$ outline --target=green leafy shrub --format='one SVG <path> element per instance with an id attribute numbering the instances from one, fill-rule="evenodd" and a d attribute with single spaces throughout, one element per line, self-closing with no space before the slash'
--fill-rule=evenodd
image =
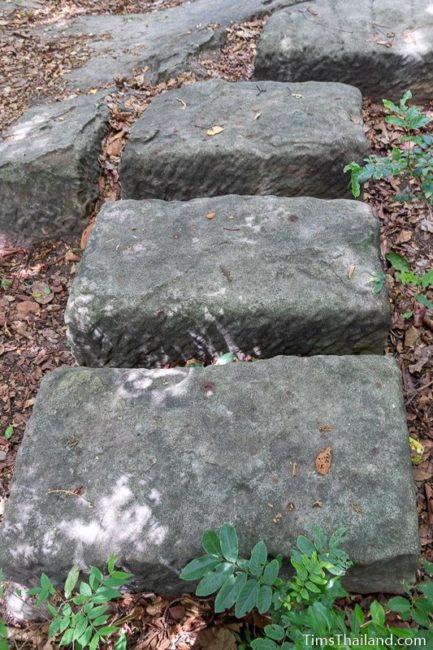
<path id="1" fill-rule="evenodd" d="M 71 646 L 77 650 L 95 650 L 99 647 L 100 641 L 119 631 L 116 625 L 106 625 L 109 618 L 109 602 L 119 598 L 121 594 L 119 588 L 127 584 L 132 574 L 115 570 L 115 559 L 112 555 L 107 562 L 108 576 L 104 576 L 98 568 L 91 567 L 88 582 L 80 581 L 76 590 L 80 573 L 78 568 L 74 566 L 70 571 L 65 582 L 63 595 L 56 589 L 49 578 L 43 572 L 40 579 L 40 586 L 29 589 L 29 595 L 35 596 L 37 605 L 45 604 L 52 618 L 48 631 L 49 638 L 56 638 L 61 646 Z M 126 638 L 122 633 L 118 638 L 115 645 L 116 650 L 126 650 Z"/>
<path id="2" fill-rule="evenodd" d="M 378 180 L 394 177 L 400 177 L 404 185 L 402 192 L 395 197 L 400 200 L 412 201 L 415 196 L 409 181 L 415 181 L 414 185 L 416 190 L 425 200 L 433 205 L 433 134 L 418 132 L 433 120 L 416 106 L 408 106 L 407 102 L 412 98 L 412 93 L 408 90 L 402 98 L 398 106 L 391 101 L 383 100 L 383 104 L 390 114 L 385 118 L 386 122 L 400 129 L 403 133 L 398 142 L 398 146 L 393 146 L 388 156 L 383 157 L 372 155 L 366 158 L 363 165 L 353 162 L 345 166 L 344 171 L 351 173 L 352 194 L 359 198 L 362 184 L 371 179 Z"/>
<path id="3" fill-rule="evenodd" d="M 261 614 L 269 616 L 269 624 L 264 627 L 264 636 L 254 639 L 248 627 L 242 635 L 236 634 L 239 650 L 250 648 L 254 650 L 303 650 L 314 645 L 324 648 L 340 648 L 345 650 L 351 644 L 361 648 L 372 647 L 371 639 L 387 639 L 386 647 L 398 648 L 400 639 L 425 639 L 425 648 L 433 643 L 433 582 L 425 582 L 418 585 L 419 596 L 406 587 L 406 597 L 398 596 L 390 599 L 386 609 L 377 601 L 373 601 L 366 615 L 357 603 L 352 609 L 337 606 L 337 599 L 349 596 L 340 581 L 351 564 L 348 555 L 339 547 L 344 540 L 345 529 L 339 529 L 328 539 L 320 529 L 316 529 L 313 542 L 303 536 L 298 537 L 296 548 L 291 552 L 290 561 L 295 573 L 293 577 L 284 579 L 279 576 L 283 557 L 269 559 L 266 544 L 261 540 L 254 546 L 249 559 L 239 557 L 238 537 L 234 528 L 226 523 L 217 531 L 208 530 L 203 534 L 202 543 L 205 554 L 191 561 L 182 571 L 181 578 L 188 581 L 198 581 L 196 596 L 208 596 L 215 593 L 215 613 L 234 608 L 235 617 L 240 618 L 255 609 Z M 387 625 L 386 616 L 393 611 L 407 624 L 406 628 Z M 426 565 L 426 572 L 433 575 L 433 565 Z"/>
<path id="4" fill-rule="evenodd" d="M 8 631 L 6 623 L 0 615 L 0 650 L 8 650 Z M 4 593 L 3 588 L 3 571 L 4 570 L 0 569 L 0 598 L 3 598 Z"/>
<path id="5" fill-rule="evenodd" d="M 401 255 L 395 252 L 391 252 L 386 257 L 386 258 L 397 272 L 396 277 L 404 286 L 410 285 L 418 289 L 428 289 L 429 287 L 433 287 L 433 268 L 421 275 L 411 271 L 408 261 Z M 417 293 L 415 296 L 415 300 L 429 309 L 433 309 L 433 303 L 422 293 Z"/>

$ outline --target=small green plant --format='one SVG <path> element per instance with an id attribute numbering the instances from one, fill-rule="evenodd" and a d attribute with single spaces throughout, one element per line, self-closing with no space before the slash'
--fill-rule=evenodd
<path id="1" fill-rule="evenodd" d="M 386 258 L 397 272 L 396 275 L 397 279 L 405 286 L 410 285 L 419 290 L 433 287 L 433 268 L 422 274 L 418 274 L 412 271 L 408 262 L 403 256 L 395 252 L 391 252 L 386 257 Z M 417 302 L 430 309 L 433 309 L 433 304 L 422 292 L 418 292 L 414 297 Z M 413 314 L 409 313 L 404 315 L 408 317 Z"/>
<path id="2" fill-rule="evenodd" d="M 6 623 L 0 615 L 0 650 L 8 650 L 8 631 Z M 3 571 L 4 570 L 0 569 L 0 598 L 3 598 L 4 593 L 3 588 Z"/>
<path id="3" fill-rule="evenodd" d="M 390 599 L 385 609 L 378 601 L 373 601 L 366 615 L 357 603 L 352 609 L 336 605 L 337 598 L 349 597 L 340 581 L 351 564 L 348 556 L 340 547 L 345 535 L 343 528 L 338 530 L 328 539 L 320 529 L 316 529 L 313 542 L 303 536 L 298 537 L 296 548 L 291 552 L 290 561 L 295 573 L 293 577 L 284 580 L 279 575 L 282 564 L 282 556 L 269 560 L 266 544 L 261 540 L 254 546 L 249 559 L 239 557 L 238 537 L 234 528 L 226 523 L 217 531 L 208 530 L 203 534 L 202 543 L 205 554 L 189 563 L 182 571 L 181 579 L 198 582 L 196 596 L 208 596 L 215 593 L 215 613 L 234 608 L 235 617 L 240 618 L 255 609 L 270 620 L 263 630 L 264 637 L 254 638 L 248 627 L 241 633 L 235 634 L 239 650 L 250 648 L 254 650 L 303 650 L 314 645 L 314 640 L 320 639 L 320 647 L 345 650 L 353 645 L 364 648 L 373 645 L 370 641 L 379 638 L 387 640 L 386 647 L 401 648 L 400 639 L 426 639 L 426 645 L 433 640 L 433 583 L 425 581 L 418 586 L 419 596 L 406 587 L 406 597 L 398 596 Z M 398 614 L 407 627 L 390 627 L 385 620 L 390 611 Z M 426 573 L 433 576 L 433 564 L 426 565 Z"/>
<path id="4" fill-rule="evenodd" d="M 387 276 L 383 271 L 374 271 L 371 275 L 370 281 L 372 284 L 372 293 L 376 295 L 380 294 L 383 290 L 386 284 L 386 280 Z"/>
<path id="5" fill-rule="evenodd" d="M 397 146 L 393 146 L 388 156 L 383 157 L 372 155 L 366 158 L 363 165 L 353 162 L 345 166 L 344 172 L 351 172 L 352 193 L 355 197 L 359 197 L 361 192 L 361 185 L 370 179 L 379 180 L 394 177 L 400 177 L 404 186 L 401 193 L 396 195 L 396 199 L 411 202 L 415 196 L 410 183 L 414 181 L 415 192 L 420 194 L 426 201 L 433 205 L 433 134 L 418 132 L 433 120 L 416 106 L 408 106 L 408 102 L 412 97 L 412 93 L 408 90 L 403 96 L 398 106 L 389 100 L 383 100 L 384 107 L 391 114 L 384 118 L 386 122 L 398 128 L 402 133 Z"/>
<path id="6" fill-rule="evenodd" d="M 4 437 L 8 440 L 12 438 L 14 432 L 14 428 L 12 424 L 9 424 L 4 431 Z"/>
<path id="7" fill-rule="evenodd" d="M 72 567 L 65 582 L 63 595 L 55 588 L 48 576 L 42 573 L 40 579 L 40 585 L 29 590 L 29 594 L 36 597 L 36 604 L 41 605 L 45 604 L 52 618 L 48 632 L 49 638 L 58 638 L 60 646 L 71 646 L 77 650 L 86 649 L 95 650 L 99 647 L 100 641 L 119 631 L 117 625 L 106 625 L 109 618 L 109 602 L 122 596 L 119 588 L 127 584 L 132 574 L 115 570 L 115 559 L 112 555 L 107 562 L 108 576 L 104 576 L 98 568 L 91 567 L 88 582 L 80 581 L 77 592 L 76 588 L 80 573 L 77 567 Z M 126 637 L 121 633 L 115 644 L 115 650 L 124 650 L 126 646 Z"/>

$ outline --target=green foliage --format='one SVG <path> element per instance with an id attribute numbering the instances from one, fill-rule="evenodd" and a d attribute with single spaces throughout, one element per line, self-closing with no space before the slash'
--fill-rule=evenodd
<path id="1" fill-rule="evenodd" d="M 0 617 L 0 650 L 8 650 L 8 631 L 6 623 L 2 617 Z M 0 598 L 3 598 L 4 593 L 3 590 L 3 571 L 4 570 L 0 569 Z"/>
<path id="2" fill-rule="evenodd" d="M 109 602 L 121 597 L 119 588 L 127 584 L 132 575 L 124 572 L 115 570 L 115 559 L 112 555 L 107 562 L 108 577 L 95 567 L 91 567 L 88 582 L 79 581 L 80 571 L 76 566 L 72 567 L 65 582 L 63 595 L 57 591 L 48 577 L 43 572 L 40 578 L 40 586 L 30 589 L 29 594 L 35 597 L 38 605 L 45 604 L 52 618 L 48 633 L 50 638 L 56 638 L 60 646 L 72 646 L 77 650 L 89 649 L 96 650 L 99 646 L 100 642 L 118 631 L 117 626 L 107 624 L 109 617 Z M 126 639 L 122 633 L 118 638 L 115 646 L 116 650 L 121 650 L 126 647 Z"/>
<path id="3" fill-rule="evenodd" d="M 383 100 L 384 107 L 391 114 L 384 118 L 386 122 L 398 128 L 402 133 L 397 146 L 393 146 L 389 154 L 385 157 L 372 155 L 365 159 L 363 165 L 353 162 L 345 166 L 344 172 L 351 174 L 352 193 L 356 197 L 360 196 L 362 184 L 369 180 L 379 180 L 394 177 L 398 177 L 402 179 L 404 187 L 401 193 L 396 196 L 398 200 L 411 202 L 414 197 L 410 182 L 414 182 L 414 186 L 423 199 L 433 205 L 433 134 L 419 132 L 433 119 L 425 114 L 416 106 L 408 106 L 407 102 L 412 98 L 412 93 L 408 90 L 400 101 L 399 106 L 388 100 Z"/>
<path id="4" fill-rule="evenodd" d="M 14 432 L 14 428 L 12 424 L 9 424 L 6 428 L 4 432 L 4 437 L 9 440 L 12 437 Z"/>
<path id="5" fill-rule="evenodd" d="M 407 587 L 406 597 L 398 596 L 390 599 L 385 609 L 378 601 L 373 601 L 367 613 L 357 604 L 351 610 L 336 606 L 336 599 L 348 596 L 340 581 L 352 563 L 346 553 L 340 548 L 345 536 L 345 529 L 339 529 L 328 539 L 320 529 L 316 529 L 313 542 L 304 536 L 298 536 L 296 547 L 291 553 L 290 562 L 295 571 L 294 576 L 285 580 L 279 577 L 282 560 L 281 556 L 270 560 L 266 544 L 261 540 L 253 547 L 249 560 L 239 557 L 237 533 L 233 527 L 226 523 L 217 531 L 206 531 L 202 538 L 202 545 L 206 554 L 188 564 L 180 574 L 183 580 L 200 580 L 195 593 L 200 596 L 216 593 L 215 613 L 234 608 L 235 617 L 241 618 L 254 609 L 269 618 L 269 624 L 265 625 L 262 638 L 253 638 L 250 628 L 235 634 L 239 650 L 293 650 L 302 650 L 312 646 L 313 639 L 321 639 L 320 647 L 345 649 L 351 645 L 361 648 L 371 647 L 378 638 L 387 640 L 386 647 L 398 649 L 399 639 L 425 639 L 427 648 L 433 641 L 433 582 L 423 582 L 418 587 L 419 594 L 413 594 Z M 385 619 L 391 611 L 398 614 L 408 627 L 390 627 Z M 433 564 L 426 563 L 425 573 L 433 575 Z"/>
<path id="6" fill-rule="evenodd" d="M 419 289 L 428 289 L 429 287 L 433 287 L 433 268 L 421 275 L 411 271 L 408 261 L 401 255 L 395 252 L 390 252 L 386 257 L 386 258 L 397 272 L 396 275 L 397 279 L 405 286 L 410 285 Z M 430 309 L 433 309 L 433 303 L 421 292 L 414 296 L 416 301 Z"/>
<path id="7" fill-rule="evenodd" d="M 376 272 L 376 271 L 371 274 L 370 280 L 372 284 L 372 290 L 373 294 L 377 295 L 381 293 L 386 283 L 386 274 L 382 271 Z"/>

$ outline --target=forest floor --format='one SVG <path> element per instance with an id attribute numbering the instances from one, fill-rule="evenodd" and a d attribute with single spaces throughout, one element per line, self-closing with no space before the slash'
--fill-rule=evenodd
<path id="1" fill-rule="evenodd" d="M 17 452 L 41 379 L 45 373 L 61 365 L 75 365 L 66 341 L 64 313 L 68 292 L 98 209 L 104 201 L 118 199 L 120 195 L 117 168 L 130 127 L 156 95 L 168 89 L 195 82 L 195 77 L 189 73 L 151 87 L 138 69 L 129 79 L 123 79 L 107 100 L 111 113 L 110 130 L 104 141 L 100 156 L 101 170 L 99 186 L 100 194 L 89 216 L 89 224 L 81 238 L 44 239 L 30 244 L 24 242 L 0 243 L 0 519 L 8 496 Z M 82 64 L 87 59 L 86 38 L 58 38 L 43 46 L 27 29 L 29 25 L 42 24 L 84 13 L 123 13 L 153 11 L 180 4 L 180 0 L 80 0 L 48 0 L 37 10 L 18 9 L 0 14 L 0 36 L 6 32 L 8 38 L 0 38 L 1 75 L 0 120 L 0 131 L 19 116 L 31 102 L 43 98 L 57 100 L 70 96 L 64 73 Z M 387 281 L 392 309 L 392 322 L 387 352 L 398 360 L 403 375 L 409 434 L 423 445 L 422 461 L 414 465 L 422 552 L 426 559 L 433 561 L 433 315 L 420 305 L 414 307 L 413 290 L 397 281 L 394 270 L 388 268 Z M 124 620 L 124 631 L 135 640 L 135 648 L 173 649 L 184 650 L 191 647 L 229 650 L 236 647 L 229 630 L 239 630 L 242 624 L 227 616 L 214 617 L 211 600 L 199 600 L 189 596 L 167 599 L 152 593 L 126 595 L 115 605 L 114 618 Z M 433 211 L 419 200 L 409 204 L 395 201 L 398 182 L 381 181 L 366 185 L 363 199 L 375 206 L 381 225 L 381 249 L 384 257 L 390 250 L 400 252 L 419 272 L 433 268 Z M 263 20 L 257 19 L 230 27 L 220 54 L 200 61 L 210 75 L 233 81 L 251 78 L 257 38 L 263 26 Z M 383 154 L 402 134 L 386 123 L 383 106 L 365 99 L 364 118 L 375 153 Z M 56 648 L 47 640 L 47 623 L 14 627 L 15 648 Z M 264 626 L 261 617 L 250 618 L 250 625 Z M 357 601 L 367 606 L 372 597 L 358 597 Z M 433 105 L 424 107 L 433 117 Z M 413 319 L 401 316 L 413 311 Z"/>

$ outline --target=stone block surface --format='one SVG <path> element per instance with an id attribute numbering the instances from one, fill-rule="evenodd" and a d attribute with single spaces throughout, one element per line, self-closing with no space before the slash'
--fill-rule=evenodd
<path id="1" fill-rule="evenodd" d="M 276 82 L 241 82 L 235 83 L 214 80 L 192 84 L 158 96 L 133 126 L 120 164 L 120 176 L 123 198 L 141 199 L 150 198 L 187 200 L 196 197 L 230 194 L 295 196 L 299 195 L 326 198 L 351 197 L 348 176 L 342 172 L 344 165 L 354 160 L 361 161 L 370 151 L 361 118 L 361 94 L 356 88 L 346 85 L 329 83 L 284 84 Z"/>
<path id="2" fill-rule="evenodd" d="M 38 30 L 39 35 L 48 41 L 59 36 L 85 35 L 91 37 L 87 44 L 90 56 L 81 66 L 66 73 L 65 77 L 76 87 L 100 87 L 104 84 L 114 82 L 117 77 L 130 77 L 135 69 L 145 69 L 144 75 L 152 83 L 170 79 L 186 71 L 192 71 L 202 75 L 208 73 L 198 64 L 199 55 L 218 51 L 224 42 L 227 28 L 234 23 L 246 21 L 254 17 L 298 4 L 299 0 L 220 0 L 189 0 L 175 7 L 163 9 L 160 3 L 155 5 L 156 10 L 147 13 L 123 15 L 106 14 L 98 15 L 82 15 L 47 25 Z"/>
<path id="3" fill-rule="evenodd" d="M 102 140 L 106 132 L 109 112 L 107 107 L 101 103 L 102 97 L 91 95 L 78 97 L 58 103 L 34 106 L 7 130 L 0 141 L 0 234 L 15 235 L 23 237 L 80 233 L 85 224 L 87 209 L 98 194 L 99 160 Z"/>
<path id="4" fill-rule="evenodd" d="M 343 200 L 327 201 L 311 198 L 292 198 L 228 196 L 182 202 L 146 201 L 124 201 L 107 204 L 100 213 L 71 290 L 66 316 L 69 339 L 76 358 L 82 366 L 161 367 L 168 363 L 184 363 L 193 357 L 207 361 L 227 351 L 240 352 L 260 358 L 283 354 L 310 355 L 318 354 L 383 353 L 389 322 L 388 299 L 384 290 L 379 296 L 372 293 L 371 274 L 382 269 L 378 250 L 378 223 L 370 208 L 360 202 Z"/>
<path id="5" fill-rule="evenodd" d="M 86 572 L 91 564 L 104 565 L 110 553 L 115 552 L 119 564 L 135 574 L 134 587 L 165 593 L 189 587 L 178 580 L 178 571 L 199 552 L 201 532 L 229 520 L 238 529 L 244 552 L 262 537 L 273 555 L 287 552 L 298 534 L 310 535 L 315 524 L 330 533 L 340 525 L 348 528 L 346 548 L 355 564 L 346 582 L 355 591 L 399 591 L 402 579 L 413 580 L 418 558 L 418 530 L 409 446 L 399 371 L 393 359 L 373 356 L 300 358 L 278 357 L 271 360 L 200 368 L 163 370 L 62 368 L 45 377 L 20 451 L 1 536 L 0 561 L 6 576 L 26 585 L 35 581 L 42 571 L 61 582 L 73 562 Z M 327 475 L 318 475 L 314 462 L 319 452 L 329 446 L 332 450 L 332 465 Z M 297 462 L 297 476 L 292 477 L 292 463 Z"/>
<path id="6" fill-rule="evenodd" d="M 259 41 L 255 67 L 255 76 L 259 79 L 271 79 L 290 82 L 319 81 L 337 81 L 355 85 L 366 95 L 380 100 L 384 98 L 397 99 L 409 88 L 418 98 L 430 100 L 433 86 L 433 6 L 430 0 L 417 0 L 413 2 L 390 0 L 360 0 L 355 3 L 344 0 L 313 0 L 276 12 L 266 25 Z"/>

